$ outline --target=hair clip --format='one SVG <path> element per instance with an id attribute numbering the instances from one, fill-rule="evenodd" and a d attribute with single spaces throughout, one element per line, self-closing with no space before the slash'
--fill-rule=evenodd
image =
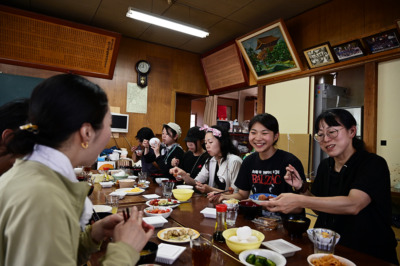
<path id="1" fill-rule="evenodd" d="M 38 126 L 36 125 L 34 125 L 31 123 L 27 124 L 26 124 L 19 127 L 20 130 L 25 130 L 29 132 L 31 132 L 35 134 L 37 134 L 39 130 L 38 131 Z"/>
<path id="2" fill-rule="evenodd" d="M 205 124 L 206 125 L 202 125 L 204 126 L 199 129 L 202 131 L 209 132 L 213 132 L 211 133 L 216 137 L 221 137 L 222 135 L 220 130 L 210 127 L 209 126 Z"/>

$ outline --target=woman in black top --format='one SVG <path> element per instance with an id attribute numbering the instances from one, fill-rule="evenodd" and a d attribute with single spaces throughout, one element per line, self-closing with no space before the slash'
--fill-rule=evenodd
<path id="1" fill-rule="evenodd" d="M 315 227 L 322 227 L 334 230 L 341 235 L 340 244 L 398 265 L 396 250 L 397 242 L 391 226 L 391 206 L 390 173 L 385 159 L 375 154 L 365 151 L 363 142 L 356 137 L 357 128 L 355 119 L 349 112 L 343 109 L 331 109 L 324 112 L 318 116 L 315 126 L 315 139 L 319 144 L 322 150 L 330 156 L 321 162 L 318 168 L 316 177 L 310 192 L 305 184 L 298 176 L 297 169 L 288 166 L 285 180 L 303 193 L 300 195 L 289 193 L 283 194 L 262 204 L 272 211 L 289 212 L 294 208 L 302 207 L 314 210 L 318 215 Z"/>

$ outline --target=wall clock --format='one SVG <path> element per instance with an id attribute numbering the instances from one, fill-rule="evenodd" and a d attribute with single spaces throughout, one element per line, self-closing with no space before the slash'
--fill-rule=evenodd
<path id="1" fill-rule="evenodd" d="M 137 62 L 136 66 L 137 74 L 138 74 L 137 79 L 137 84 L 141 87 L 143 88 L 147 86 L 148 82 L 148 74 L 150 71 L 150 65 L 148 61 L 144 60 L 141 60 Z"/>

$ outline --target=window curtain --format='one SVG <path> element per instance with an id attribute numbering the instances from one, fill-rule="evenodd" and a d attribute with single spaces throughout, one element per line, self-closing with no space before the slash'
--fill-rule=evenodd
<path id="1" fill-rule="evenodd" d="M 204 124 L 206 124 L 209 126 L 216 125 L 217 121 L 217 106 L 218 96 L 216 95 L 212 96 L 210 96 L 206 98 L 206 102 L 204 116 L 204 120 L 203 118 Z"/>

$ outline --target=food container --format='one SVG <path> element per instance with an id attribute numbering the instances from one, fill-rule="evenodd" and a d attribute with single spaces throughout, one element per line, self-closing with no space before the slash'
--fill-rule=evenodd
<path id="1" fill-rule="evenodd" d="M 174 245 L 162 243 L 160 244 L 159 244 L 157 253 L 156 262 L 168 264 L 173 264 L 176 259 L 181 255 L 186 248 L 187 247 Z"/>
<path id="2" fill-rule="evenodd" d="M 301 248 L 283 239 L 275 239 L 277 240 L 272 240 L 263 242 L 262 244 L 268 248 L 284 256 L 285 257 L 290 257 L 294 255 L 295 253 L 296 252 L 301 250 Z"/>
<path id="3" fill-rule="evenodd" d="M 260 218 L 253 219 L 252 222 L 256 224 L 258 226 L 260 226 L 267 230 L 271 231 L 277 229 L 280 223 L 280 220 L 276 218 L 262 217 L 258 217 Z"/>
<path id="4" fill-rule="evenodd" d="M 112 187 L 113 183 L 112 181 L 107 181 L 109 182 L 100 182 L 101 187 L 104 188 L 108 188 Z"/>
<path id="5" fill-rule="evenodd" d="M 164 217 L 160 216 L 154 216 L 150 217 L 143 217 L 143 221 L 144 221 L 148 224 L 154 226 L 156 228 L 161 227 L 166 223 L 168 222 Z"/>
<path id="6" fill-rule="evenodd" d="M 133 188 L 135 183 L 135 180 L 133 179 L 121 179 L 120 178 L 119 183 L 120 188 Z"/>

